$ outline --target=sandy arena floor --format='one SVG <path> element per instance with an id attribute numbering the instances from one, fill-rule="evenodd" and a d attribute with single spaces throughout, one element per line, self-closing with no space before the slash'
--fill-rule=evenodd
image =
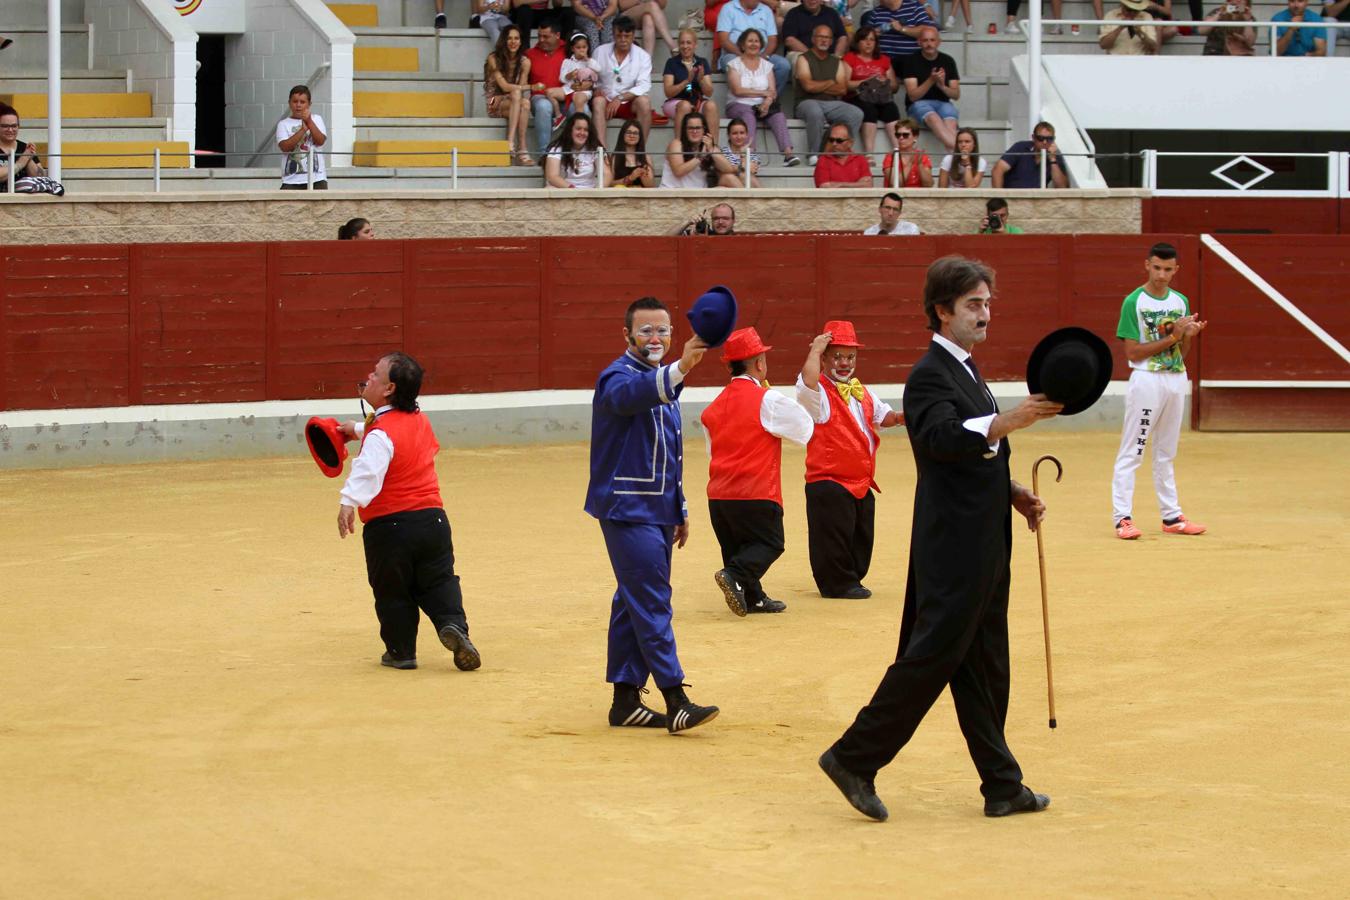
<path id="1" fill-rule="evenodd" d="M 879 825 L 854 813 L 814 762 L 867 699 L 895 651 L 914 474 L 903 432 L 883 443 L 872 601 L 824 601 L 813 593 L 807 567 L 799 450 L 786 457 L 788 550 L 766 581 L 787 614 L 735 620 L 711 581 L 719 559 L 702 498 L 706 467 L 701 441 L 688 446 L 693 541 L 675 559 L 676 631 L 694 699 L 723 707 L 718 721 L 681 737 L 606 727 L 605 625 L 612 585 L 598 526 L 582 512 L 587 450 L 581 445 L 443 452 L 439 463 L 474 637 L 486 660 L 479 673 L 460 673 L 425 626 L 417 672 L 384 669 L 359 540 L 336 538 L 337 487 L 299 453 L 291 460 L 0 473 L 0 773 L 0 869 L 5 897 L 727 896 L 748 897 L 1168 895 L 1264 897 L 1276 892 L 1342 897 L 1350 877 L 1350 641 L 1350 489 L 1342 435 L 1183 435 L 1178 476 L 1186 512 L 1212 529 L 1199 539 L 1161 535 L 1147 469 L 1142 469 L 1135 514 L 1146 534 L 1132 545 L 1115 540 L 1108 525 L 1113 434 L 1035 435 L 1014 438 L 1014 476 L 1029 481 L 1032 460 L 1053 451 L 1066 466 L 1062 484 L 1042 466 L 1059 730 L 1048 731 L 1035 541 L 1025 529 L 1016 534 L 1012 606 L 1014 685 L 1008 736 L 1032 786 L 1054 797 L 1048 813 L 989 821 L 947 696 L 877 785 L 893 816 Z"/>

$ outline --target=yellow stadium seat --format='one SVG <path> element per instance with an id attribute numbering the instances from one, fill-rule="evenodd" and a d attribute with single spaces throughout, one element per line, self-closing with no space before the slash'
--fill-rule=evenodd
<path id="1" fill-rule="evenodd" d="M 420 67 L 418 49 L 414 47 L 362 47 L 358 46 L 354 48 L 354 71 L 366 71 L 392 72 L 399 71 L 418 71 Z"/>
<path id="2" fill-rule="evenodd" d="M 149 92 L 126 93 L 61 93 L 62 106 L 61 113 L 63 119 L 104 118 L 147 118 L 152 116 L 152 96 Z M 48 115 L 48 95 L 44 93 L 15 93 L 11 94 L 0 94 L 0 100 L 14 107 L 22 119 L 45 119 Z"/>
<path id="3" fill-rule="evenodd" d="M 327 5 L 341 22 L 349 27 L 378 27 L 378 6 L 374 4 L 348 3 L 331 3 Z"/>
<path id="4" fill-rule="evenodd" d="M 190 167 L 189 146 L 187 142 L 167 141 L 109 141 L 63 142 L 61 163 L 63 170 L 86 169 L 149 169 L 154 167 L 153 151 L 157 148 L 161 151 L 161 168 L 185 169 Z M 46 147 L 39 144 L 39 155 L 45 159 Z M 110 156 L 85 156 L 80 154 L 114 154 Z"/>
<path id="5" fill-rule="evenodd" d="M 436 92 L 358 92 L 353 93 L 353 112 L 356 117 L 406 118 L 458 118 L 464 116 L 464 96 L 460 93 Z"/>
<path id="6" fill-rule="evenodd" d="M 451 150 L 457 147 L 460 151 L 459 165 L 463 167 L 479 167 L 506 166 L 510 164 L 508 143 L 504 140 L 375 140 L 354 142 L 354 166 L 400 167 L 404 168 L 450 166 L 452 161 Z"/>

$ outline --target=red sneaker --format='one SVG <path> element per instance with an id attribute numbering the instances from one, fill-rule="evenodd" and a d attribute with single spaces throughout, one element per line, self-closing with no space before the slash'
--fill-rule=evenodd
<path id="1" fill-rule="evenodd" d="M 1142 533 L 1140 529 L 1134 525 L 1131 518 L 1127 517 L 1122 519 L 1116 524 L 1115 531 L 1117 537 L 1123 540 L 1133 540 L 1139 538 Z"/>
<path id="2" fill-rule="evenodd" d="M 1162 532 L 1172 534 L 1197 535 L 1205 533 L 1207 529 L 1204 525 L 1188 521 L 1184 515 L 1178 517 L 1176 521 L 1171 524 L 1163 523 Z"/>

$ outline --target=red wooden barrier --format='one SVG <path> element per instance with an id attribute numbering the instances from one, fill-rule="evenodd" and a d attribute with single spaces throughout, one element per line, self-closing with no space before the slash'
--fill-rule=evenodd
<path id="1" fill-rule="evenodd" d="M 1225 197 L 1155 197 L 1143 199 L 1142 228 L 1145 232 L 1224 233 L 1319 234 L 1330 235 L 1350 233 L 1350 201 L 1331 198 L 1268 198 L 1229 196 Z"/>

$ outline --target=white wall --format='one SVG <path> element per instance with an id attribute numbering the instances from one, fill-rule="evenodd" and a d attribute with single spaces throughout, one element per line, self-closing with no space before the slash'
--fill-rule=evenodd
<path id="1" fill-rule="evenodd" d="M 150 91 L 153 96 L 153 115 L 169 119 L 168 136 L 171 140 L 185 141 L 195 150 L 196 98 L 196 34 L 183 23 L 170 4 L 152 0 L 85 0 L 85 22 L 93 27 L 95 68 L 132 71 L 134 91 Z"/>
<path id="2" fill-rule="evenodd" d="M 275 164 L 280 172 L 280 156 L 271 140 L 278 121 L 286 116 L 290 87 L 307 82 L 322 63 L 331 65 L 311 86 L 314 108 L 323 118 L 329 130 L 327 166 L 350 166 L 350 156 L 338 155 L 350 153 L 355 134 L 352 116 L 353 35 L 320 0 L 239 0 L 246 3 L 247 32 L 237 38 L 226 38 L 226 151 L 251 155 L 266 139 L 269 145 L 255 165 Z M 247 166 L 249 156 L 230 157 L 230 166 Z"/>

